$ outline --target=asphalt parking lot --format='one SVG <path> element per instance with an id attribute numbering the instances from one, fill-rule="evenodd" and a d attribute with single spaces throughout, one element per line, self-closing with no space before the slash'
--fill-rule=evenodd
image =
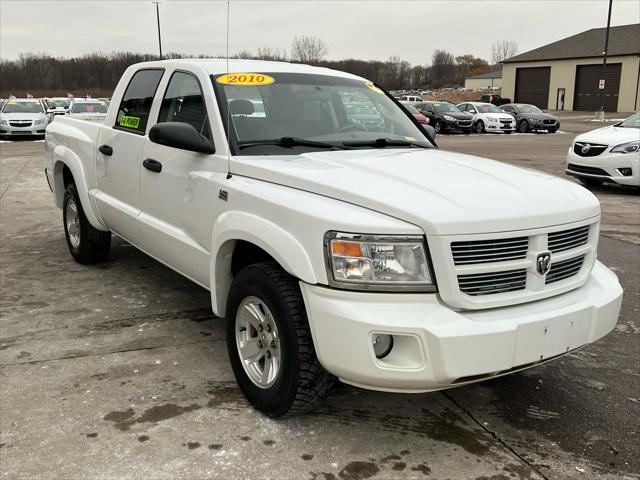
<path id="1" fill-rule="evenodd" d="M 211 316 L 208 293 L 116 238 L 109 262 L 89 267 L 74 263 L 67 251 L 59 211 L 54 206 L 44 178 L 43 142 L 0 143 L 0 382 L 0 473 L 4 478 L 133 479 L 310 479 L 314 480 L 381 479 L 640 479 L 640 196 L 636 190 L 614 187 L 593 189 L 604 206 L 599 258 L 617 273 L 625 289 L 622 315 L 615 330 L 601 341 L 545 365 L 488 382 L 435 393 L 412 395 L 383 394 L 340 385 L 317 412 L 301 417 L 273 421 L 250 408 L 237 388 L 225 352 L 223 321 Z M 441 148 L 486 156 L 563 176 L 564 156 L 574 135 L 599 126 L 566 113 L 561 132 L 553 135 L 458 135 L 438 137 Z"/>

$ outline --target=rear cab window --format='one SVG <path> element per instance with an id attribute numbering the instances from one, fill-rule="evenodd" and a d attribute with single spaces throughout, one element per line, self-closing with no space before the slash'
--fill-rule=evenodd
<path id="1" fill-rule="evenodd" d="M 136 72 L 131 79 L 120 103 L 114 128 L 141 135 L 145 134 L 149 116 L 155 94 L 160 81 L 164 73 L 164 69 L 144 69 Z"/>

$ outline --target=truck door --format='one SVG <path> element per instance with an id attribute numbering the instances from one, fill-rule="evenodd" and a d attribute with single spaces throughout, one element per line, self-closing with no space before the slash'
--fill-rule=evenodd
<path id="1" fill-rule="evenodd" d="M 164 70 L 155 68 L 139 70 L 132 76 L 118 107 L 117 117 L 114 124 L 102 126 L 98 136 L 96 158 L 96 168 L 98 191 L 94 194 L 103 218 L 111 230 L 136 245 L 140 245 L 140 232 L 137 217 L 140 212 L 139 185 L 141 156 L 144 145 L 148 120 L 156 91 Z"/>
<path id="2" fill-rule="evenodd" d="M 217 216 L 216 209 L 223 203 L 217 199 L 220 182 L 224 182 L 226 177 L 226 159 L 224 155 L 200 153 L 151 142 L 147 137 L 143 151 L 140 175 L 140 190 L 142 211 L 139 217 L 139 224 L 144 240 L 143 248 L 149 253 L 203 286 L 209 285 L 209 261 L 210 239 L 213 223 Z M 201 83 L 194 74 L 179 70 L 173 72 L 162 94 L 157 123 L 172 122 L 187 122 L 213 143 L 212 127 Z M 209 83 L 210 97 L 214 97 Z M 194 198 L 195 193 L 199 194 L 200 198 Z"/>

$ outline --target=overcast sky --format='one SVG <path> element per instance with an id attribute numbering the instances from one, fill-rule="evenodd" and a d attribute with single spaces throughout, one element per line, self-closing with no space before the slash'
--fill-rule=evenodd
<path id="1" fill-rule="evenodd" d="M 522 52 L 588 29 L 606 26 L 608 0 L 533 0 L 485 1 L 481 0 L 411 1 L 388 0 L 384 1 L 307 1 L 231 0 L 230 53 L 265 46 L 288 50 L 294 35 L 310 34 L 322 38 L 328 45 L 330 59 L 355 58 L 384 60 L 395 54 L 414 64 L 428 63 L 434 49 L 444 48 L 456 55 L 470 53 L 490 60 L 491 43 L 501 39 L 515 40 Z M 149 0 L 0 0 L 0 57 L 14 60 L 20 53 L 41 52 L 57 56 L 75 56 L 97 51 L 108 52 L 120 50 L 157 53 L 155 8 Z M 226 1 L 200 0 L 164 0 L 160 7 L 164 51 L 193 54 L 222 55 L 225 51 Z M 636 0 L 613 0 L 612 26 L 640 22 L 640 3 Z"/>

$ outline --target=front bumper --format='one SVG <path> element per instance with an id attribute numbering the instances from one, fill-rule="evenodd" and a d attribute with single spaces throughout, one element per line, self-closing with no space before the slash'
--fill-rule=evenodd
<path id="1" fill-rule="evenodd" d="M 22 127 L 18 127 L 10 125 L 0 125 L 0 135 L 7 136 L 23 136 L 40 135 L 44 135 L 47 124 L 45 123 L 43 124 L 33 125 Z"/>
<path id="2" fill-rule="evenodd" d="M 515 131 L 516 123 L 514 119 L 511 123 L 497 122 L 485 122 L 485 130 L 488 132 L 496 132 L 501 131 L 505 132 L 506 131 L 511 132 Z"/>
<path id="3" fill-rule="evenodd" d="M 622 299 L 622 290 L 615 274 L 597 261 L 586 284 L 576 290 L 547 299 L 515 306 L 473 311 L 455 311 L 440 302 L 437 294 L 382 294 L 336 290 L 300 282 L 317 355 L 323 367 L 346 383 L 370 389 L 403 392 L 420 392 L 442 389 L 477 381 L 529 367 L 598 340 L 612 330 L 616 324 Z M 376 359 L 372 344 L 372 335 L 381 333 L 394 335 L 394 346 L 389 355 L 382 359 Z"/>
<path id="4" fill-rule="evenodd" d="M 567 155 L 567 163 L 566 174 L 580 178 L 591 178 L 599 180 L 614 182 L 623 185 L 640 186 L 640 153 L 616 154 L 612 154 L 608 153 L 609 148 L 601 154 L 593 157 L 583 157 L 576 154 L 571 146 Z M 623 175 L 620 169 L 631 168 L 631 175 Z"/>
<path id="5" fill-rule="evenodd" d="M 471 119 L 467 120 L 450 120 L 442 119 L 444 129 L 454 131 L 452 130 L 468 131 L 472 130 L 473 126 L 473 122 Z"/>

